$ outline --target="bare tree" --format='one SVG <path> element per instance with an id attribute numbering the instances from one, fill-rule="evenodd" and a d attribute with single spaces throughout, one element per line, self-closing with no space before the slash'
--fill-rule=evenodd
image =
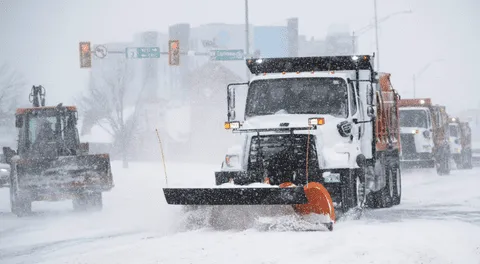
<path id="1" fill-rule="evenodd" d="M 82 134 L 89 130 L 95 125 L 100 126 L 112 136 L 114 140 L 114 149 L 121 153 L 124 168 L 128 168 L 128 156 L 136 131 L 136 125 L 138 118 L 137 105 L 133 106 L 133 112 L 126 117 L 126 109 L 125 104 L 126 96 L 133 87 L 131 84 L 133 77 L 133 72 L 132 65 L 125 59 L 120 59 L 114 63 L 109 63 L 107 67 L 101 67 L 104 69 L 97 75 L 92 75 L 90 81 L 87 93 L 81 98 L 79 103 L 83 116 Z"/>
<path id="2" fill-rule="evenodd" d="M 27 85 L 23 75 L 10 66 L 6 63 L 0 63 L 0 127 L 4 127 L 8 131 L 15 129 L 14 125 L 14 116 L 15 110 L 19 105 L 20 97 L 23 95 L 27 95 Z"/>

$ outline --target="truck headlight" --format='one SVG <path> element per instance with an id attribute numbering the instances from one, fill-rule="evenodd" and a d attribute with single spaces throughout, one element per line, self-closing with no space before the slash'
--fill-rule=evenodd
<path id="1" fill-rule="evenodd" d="M 226 155 L 225 158 L 225 164 L 229 167 L 239 167 L 240 165 L 240 160 L 238 155 Z"/>
<path id="2" fill-rule="evenodd" d="M 423 133 L 423 136 L 426 138 L 430 138 L 430 132 L 427 130 L 426 129 Z"/>
<path id="3" fill-rule="evenodd" d="M 2 168 L 1 170 L 0 168 L 0 172 L 6 173 L 9 171 L 6 169 Z"/>

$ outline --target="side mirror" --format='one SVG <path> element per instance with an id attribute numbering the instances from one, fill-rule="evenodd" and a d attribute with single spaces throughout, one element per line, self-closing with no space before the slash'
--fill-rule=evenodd
<path id="1" fill-rule="evenodd" d="M 228 121 L 231 121 L 236 119 L 235 104 L 235 90 L 232 86 L 232 88 L 228 87 L 227 103 L 228 105 Z"/>
<path id="2" fill-rule="evenodd" d="M 342 123 L 337 124 L 337 129 L 339 133 L 342 137 L 347 137 L 351 135 L 352 125 L 352 124 L 347 121 L 340 122 Z"/>
<path id="3" fill-rule="evenodd" d="M 372 106 L 373 104 L 374 93 L 373 88 L 370 84 L 367 88 L 367 99 L 366 97 L 367 104 L 368 106 Z"/>
<path id="4" fill-rule="evenodd" d="M 367 108 L 367 115 L 371 118 L 375 117 L 375 108 L 374 110 L 373 106 L 369 105 Z"/>
<path id="5" fill-rule="evenodd" d="M 80 151 L 80 153 L 84 154 L 88 154 L 89 152 L 89 143 L 87 142 L 85 143 L 80 143 L 79 149 Z"/>
<path id="6" fill-rule="evenodd" d="M 11 164 L 11 160 L 16 154 L 16 152 L 9 147 L 3 147 L 3 149 L 4 161 L 2 157 L 2 161 L 3 161 L 8 164 Z"/>
<path id="7" fill-rule="evenodd" d="M 23 116 L 16 116 L 15 122 L 15 126 L 18 128 L 21 128 L 23 125 Z"/>

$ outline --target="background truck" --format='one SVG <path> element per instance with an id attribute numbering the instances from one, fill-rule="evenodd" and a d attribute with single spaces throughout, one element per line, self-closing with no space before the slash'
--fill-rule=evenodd
<path id="1" fill-rule="evenodd" d="M 18 216 L 28 215 L 32 210 L 32 202 L 48 200 L 53 201 L 69 199 L 73 199 L 73 205 L 75 210 L 93 209 L 98 210 L 102 208 L 102 192 L 110 190 L 114 187 L 110 164 L 109 154 L 88 155 L 88 143 L 80 143 L 77 127 L 78 116 L 76 107 L 59 105 L 52 107 L 45 107 L 45 89 L 41 86 L 33 86 L 30 97 L 33 107 L 17 109 L 15 116 L 15 124 L 18 129 L 18 145 L 16 151 L 8 147 L 3 148 L 6 163 L 10 164 L 10 199 L 12 212 Z"/>
<path id="2" fill-rule="evenodd" d="M 422 99 L 400 99 L 400 120 L 401 142 L 401 163 L 403 167 L 413 168 L 435 168 L 434 142 L 433 132 L 434 124 L 431 108 L 432 106 L 430 98 L 426 98 Z"/>
<path id="3" fill-rule="evenodd" d="M 459 118 L 450 118 L 449 126 L 450 134 L 450 147 L 452 154 L 453 159 L 458 169 L 472 169 L 472 157 L 471 134 L 471 130 L 468 122 L 461 122 Z"/>
<path id="4" fill-rule="evenodd" d="M 332 200 L 332 204 L 343 212 L 355 207 L 363 207 L 366 201 L 370 207 L 388 207 L 401 202 L 401 177 L 399 163 L 398 93 L 391 87 L 389 74 L 377 74 L 373 69 L 371 55 L 356 56 L 308 57 L 290 58 L 253 58 L 247 60 L 247 65 L 253 76 L 250 82 L 229 84 L 227 88 L 227 103 L 228 107 L 226 128 L 243 135 L 239 145 L 232 146 L 226 154 L 221 170 L 215 173 L 217 188 L 163 188 L 167 203 L 172 204 L 192 205 L 291 204 L 302 214 L 331 212 L 330 203 L 319 203 L 318 201 Z M 243 119 L 236 119 L 235 87 L 241 85 L 248 88 Z M 256 187 L 263 182 L 266 186 Z"/>
<path id="5" fill-rule="evenodd" d="M 451 169 L 450 166 L 451 154 L 449 142 L 449 118 L 445 106 L 435 105 L 431 106 L 433 118 L 433 133 L 434 146 L 433 151 L 436 164 L 437 173 L 440 175 L 445 175 L 449 174 Z"/>

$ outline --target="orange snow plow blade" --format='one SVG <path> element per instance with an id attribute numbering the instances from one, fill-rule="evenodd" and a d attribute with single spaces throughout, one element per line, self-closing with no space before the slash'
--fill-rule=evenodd
<path id="1" fill-rule="evenodd" d="M 329 193 L 323 185 L 317 182 L 311 182 L 304 186 L 297 186 L 289 182 L 280 184 L 278 187 L 256 188 L 247 187 L 233 188 L 165 188 L 163 189 L 166 200 L 168 204 L 184 205 L 292 205 L 297 214 L 302 215 L 323 215 L 329 219 L 328 223 L 324 223 L 331 230 L 336 218 L 333 205 L 333 202 Z"/>
<path id="2" fill-rule="evenodd" d="M 315 214 L 328 215 L 333 223 L 336 219 L 332 198 L 329 193 L 325 187 L 321 184 L 317 182 L 311 182 L 304 186 L 304 192 L 308 202 L 304 204 L 298 204 L 294 205 L 295 211 L 302 215 Z M 280 188 L 296 187 L 292 183 L 288 182 L 279 185 Z"/>

